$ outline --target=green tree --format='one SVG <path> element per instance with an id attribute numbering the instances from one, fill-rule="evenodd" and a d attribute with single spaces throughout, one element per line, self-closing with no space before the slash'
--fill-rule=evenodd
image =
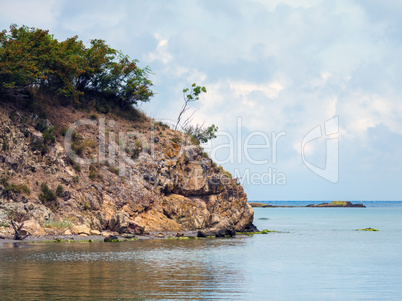
<path id="1" fill-rule="evenodd" d="M 18 99 L 26 98 L 28 88 L 42 89 L 56 93 L 71 102 L 79 105 L 81 97 L 86 94 L 96 95 L 123 108 L 134 105 L 139 101 L 148 101 L 153 96 L 152 83 L 148 78 L 151 70 L 147 67 L 142 69 L 137 66 L 139 60 L 134 60 L 110 47 L 102 40 L 92 40 L 89 49 L 75 36 L 59 43 L 47 30 L 32 28 L 25 26 L 19 27 L 11 24 L 9 32 L 3 30 L 0 34 L 0 90 Z"/>
<path id="2" fill-rule="evenodd" d="M 188 111 L 190 102 L 195 102 L 193 101 L 199 100 L 199 96 L 202 92 L 204 93 L 208 92 L 204 86 L 199 86 L 195 83 L 193 83 L 191 87 L 192 88 L 184 88 L 183 91 L 183 97 L 184 103 L 182 108 L 178 116 L 175 128 L 175 130 L 177 130 L 181 122 L 182 115 L 187 111 Z M 182 127 L 186 128 L 188 124 L 191 119 L 192 115 L 183 123 Z"/>

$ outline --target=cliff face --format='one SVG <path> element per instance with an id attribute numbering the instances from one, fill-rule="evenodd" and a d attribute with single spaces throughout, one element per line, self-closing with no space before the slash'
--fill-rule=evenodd
<path id="1" fill-rule="evenodd" d="M 142 115 L 139 121 L 130 121 L 92 112 L 77 112 L 70 108 L 48 108 L 46 119 L 35 114 L 6 106 L 0 109 L 0 234 L 11 234 L 6 211 L 23 212 L 27 217 L 24 228 L 26 232 L 32 235 L 61 234 L 97 234 L 106 230 L 122 233 L 140 234 L 152 231 L 173 231 L 198 230 L 200 235 L 226 235 L 252 227 L 253 211 L 241 186 L 228 173 L 217 167 L 199 147 L 190 143 L 186 135 L 172 130 L 160 122 L 156 123 Z M 70 147 L 77 158 L 67 154 Z M 83 159 L 87 162 L 77 162 Z"/>

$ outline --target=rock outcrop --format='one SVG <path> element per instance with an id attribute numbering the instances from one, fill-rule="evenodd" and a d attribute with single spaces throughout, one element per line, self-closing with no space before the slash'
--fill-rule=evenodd
<path id="1" fill-rule="evenodd" d="M 358 204 L 354 204 L 348 201 L 333 201 L 329 203 L 323 203 L 315 205 L 316 204 L 312 204 L 305 206 L 308 207 L 352 207 L 365 208 L 365 207 L 362 203 Z"/>
<path id="2" fill-rule="evenodd" d="M 34 114 L 9 108 L 0 108 L 0 234 L 9 234 L 11 230 L 8 226 L 6 212 L 13 211 L 25 212 L 29 220 L 25 224 L 25 231 L 31 235 L 39 235 L 63 233 L 89 235 L 93 231 L 100 233 L 104 231 L 133 234 L 145 234 L 151 231 L 178 231 L 195 230 L 202 236 L 215 235 L 219 236 L 232 235 L 237 231 L 246 231 L 253 228 L 253 212 L 241 185 L 228 173 L 217 167 L 199 146 L 191 144 L 189 137 L 182 133 L 174 131 L 165 125 L 144 117 L 139 121 L 120 120 L 107 115 L 76 112 L 70 108 L 59 107 L 56 111 L 49 108 L 47 120 Z M 74 133 L 68 132 L 72 125 L 76 126 Z M 85 162 L 78 162 L 77 158 L 85 159 Z M 70 146 L 73 155 L 67 151 Z"/>

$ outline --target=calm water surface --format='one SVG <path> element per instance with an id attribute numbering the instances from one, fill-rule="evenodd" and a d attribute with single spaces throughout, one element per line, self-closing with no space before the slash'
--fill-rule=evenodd
<path id="1" fill-rule="evenodd" d="M 281 232 L 264 235 L 225 239 L 185 240 L 159 240 L 118 243 L 63 243 L 22 245 L 16 248 L 10 245 L 0 247 L 0 300 L 137 300 L 160 299 L 217 299 L 240 300 L 402 300 L 402 207 L 401 202 L 389 205 L 374 206 L 363 209 L 357 208 L 256 208 L 255 213 L 255 224 L 261 229 L 273 229 Z M 368 227 L 378 228 L 380 232 L 362 232 L 353 230 Z"/>

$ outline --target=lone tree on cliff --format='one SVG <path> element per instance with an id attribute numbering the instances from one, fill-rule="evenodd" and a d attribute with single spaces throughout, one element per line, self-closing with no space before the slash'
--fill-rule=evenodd
<path id="1" fill-rule="evenodd" d="M 183 89 L 183 97 L 184 103 L 180 112 L 178 116 L 176 124 L 174 129 L 178 130 L 180 125 L 181 130 L 189 134 L 193 142 L 197 144 L 204 143 L 215 138 L 218 127 L 214 124 L 206 128 L 205 129 L 204 124 L 191 125 L 192 118 L 196 110 L 191 113 L 189 117 L 182 122 L 182 118 L 185 113 L 190 109 L 190 103 L 199 100 L 199 94 L 208 92 L 204 86 L 199 86 L 194 82 L 191 87 Z"/>

